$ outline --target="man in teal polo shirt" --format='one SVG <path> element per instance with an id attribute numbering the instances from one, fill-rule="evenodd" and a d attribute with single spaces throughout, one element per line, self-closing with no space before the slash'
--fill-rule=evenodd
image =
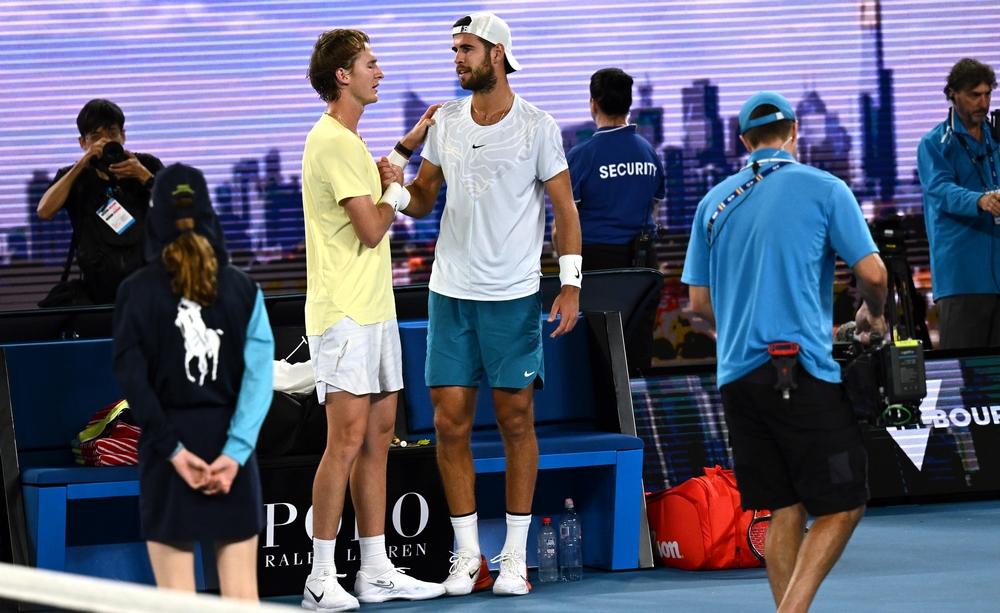
<path id="1" fill-rule="evenodd" d="M 917 151 L 918 171 L 923 190 L 924 215 L 930 250 L 933 295 L 939 310 L 939 349 L 954 349 L 1000 345 L 1000 190 L 1000 148 L 986 121 L 992 92 L 998 84 L 993 69 L 973 59 L 965 58 L 956 63 L 951 69 L 944 92 L 951 105 L 947 118 L 923 137 Z"/>
<path id="2" fill-rule="evenodd" d="M 856 420 L 840 384 L 840 372 L 832 356 L 832 288 L 836 255 L 853 267 L 864 302 L 855 319 L 866 343 L 871 332 L 885 333 L 886 271 L 850 189 L 838 177 L 795 161 L 797 125 L 791 104 L 777 92 L 758 92 L 742 106 L 739 118 L 741 139 L 751 152 L 748 165 L 712 189 L 698 205 L 681 280 L 689 285 L 692 309 L 716 325 L 718 345 L 717 375 L 733 450 L 736 476 L 744 509 L 771 509 L 773 514 L 766 541 L 768 577 L 775 602 L 780 611 L 806 611 L 823 579 L 835 563 L 863 513 L 867 497 L 867 457 Z M 770 360 L 768 345 L 779 341 L 798 344 L 797 388 L 776 390 L 777 372 Z M 809 533 L 803 537 L 807 513 L 816 517 Z"/>

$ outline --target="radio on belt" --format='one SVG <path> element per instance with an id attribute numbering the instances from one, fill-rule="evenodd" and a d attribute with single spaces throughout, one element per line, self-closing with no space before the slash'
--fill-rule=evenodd
<path id="1" fill-rule="evenodd" d="M 797 357 L 799 353 L 799 345 L 794 342 L 777 342 L 768 344 L 768 352 L 771 357 L 771 361 L 777 371 L 777 381 L 773 389 L 781 391 L 783 400 L 788 400 L 790 396 L 790 391 L 797 388 L 796 373 Z"/>

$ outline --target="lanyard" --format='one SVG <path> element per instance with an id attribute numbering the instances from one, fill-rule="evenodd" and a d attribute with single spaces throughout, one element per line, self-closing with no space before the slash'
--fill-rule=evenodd
<path id="1" fill-rule="evenodd" d="M 994 159 L 994 155 L 997 151 L 987 143 L 987 153 L 983 156 L 978 156 L 974 155 L 963 134 L 956 132 L 954 133 L 980 178 L 985 189 L 988 190 L 1000 188 L 1000 180 L 998 180 L 997 165 Z M 988 162 L 992 180 L 992 185 L 987 182 L 986 177 L 981 168 L 981 164 L 984 160 Z M 984 130 L 984 139 L 989 139 Z"/>
<path id="2" fill-rule="evenodd" d="M 717 208 L 710 218 L 707 225 L 707 232 L 710 239 L 712 230 L 715 222 L 724 209 L 732 203 L 739 196 L 771 174 L 784 166 L 794 163 L 793 161 L 777 158 L 767 158 L 756 162 L 775 162 L 774 164 L 756 173 L 748 180 L 738 187 L 717 206 Z"/>

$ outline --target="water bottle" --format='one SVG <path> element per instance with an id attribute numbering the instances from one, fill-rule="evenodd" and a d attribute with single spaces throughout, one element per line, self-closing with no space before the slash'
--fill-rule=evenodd
<path id="1" fill-rule="evenodd" d="M 554 582 L 560 580 L 558 564 L 558 538 L 550 517 L 544 517 L 541 529 L 538 534 L 538 581 L 543 582 Z"/>
<path id="2" fill-rule="evenodd" d="M 566 498 L 565 503 L 566 511 L 560 521 L 559 526 L 559 563 L 562 581 L 579 581 L 582 577 L 582 557 L 581 526 L 571 498 Z"/>

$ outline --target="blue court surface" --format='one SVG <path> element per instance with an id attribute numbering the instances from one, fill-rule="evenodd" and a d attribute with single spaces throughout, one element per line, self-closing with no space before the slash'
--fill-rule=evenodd
<path id="1" fill-rule="evenodd" d="M 987 501 L 870 508 L 840 560 L 823 585 L 810 611 L 818 613 L 912 612 L 973 612 L 1000 611 L 1000 501 Z M 395 602 L 376 605 L 362 605 L 362 611 L 538 611 L 633 612 L 646 611 L 683 612 L 761 612 L 774 610 L 764 569 L 694 572 L 658 568 L 649 570 L 618 572 L 586 572 L 583 581 L 573 584 L 537 584 L 529 596 L 501 598 L 486 592 L 463 597 L 419 602 Z M 297 598 L 279 598 L 279 602 L 298 603 Z"/>

